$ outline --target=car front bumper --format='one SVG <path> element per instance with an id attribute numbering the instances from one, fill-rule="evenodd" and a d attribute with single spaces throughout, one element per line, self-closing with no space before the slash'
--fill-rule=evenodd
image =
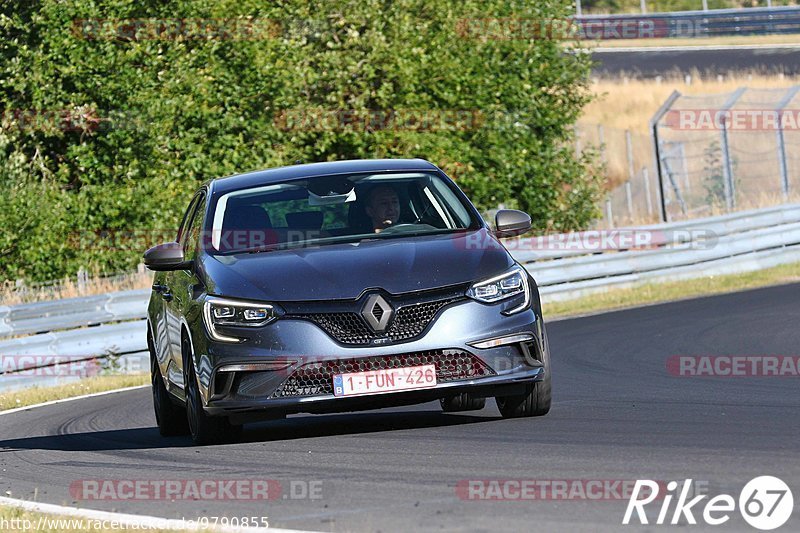
<path id="1" fill-rule="evenodd" d="M 305 412 L 313 413 L 338 412 L 420 403 L 464 392 L 486 397 L 522 393 L 526 384 L 543 379 L 547 370 L 543 366 L 543 324 L 532 308 L 508 317 L 502 314 L 504 306 L 483 304 L 472 300 L 464 300 L 443 308 L 425 333 L 415 340 L 387 345 L 343 346 L 314 323 L 300 319 L 282 319 L 250 332 L 248 342 L 233 344 L 212 341 L 204 332 L 193 339 L 196 369 L 208 414 L 231 416 L 234 422 Z M 326 366 L 346 360 L 353 362 L 401 357 L 405 362 L 422 353 L 428 362 L 437 361 L 437 376 L 442 353 L 472 359 L 476 368 L 482 365 L 488 370 L 479 375 L 452 375 L 432 388 L 354 396 L 338 397 L 329 392 L 285 396 L 281 391 L 291 376 L 310 365 Z M 320 375 L 321 380 L 331 379 L 331 375 Z"/>

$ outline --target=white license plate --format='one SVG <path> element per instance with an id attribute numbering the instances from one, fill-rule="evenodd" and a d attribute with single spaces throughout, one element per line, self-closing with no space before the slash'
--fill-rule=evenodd
<path id="1" fill-rule="evenodd" d="M 333 375 L 333 387 L 335 396 L 349 396 L 408 390 L 431 388 L 437 385 L 435 365 L 424 365 L 412 367 L 385 369 L 353 373 Z"/>

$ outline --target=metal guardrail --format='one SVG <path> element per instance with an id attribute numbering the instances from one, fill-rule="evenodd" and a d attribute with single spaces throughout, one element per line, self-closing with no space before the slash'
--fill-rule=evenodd
<path id="1" fill-rule="evenodd" d="M 756 252 L 772 250 L 789 246 L 800 245 L 800 223 L 796 223 L 753 231 L 721 238 L 712 248 L 698 250 L 692 242 L 658 250 L 584 256 L 546 263 L 525 265 L 541 287 L 592 279 L 610 278 L 634 273 L 638 274 L 672 268 L 699 264 Z"/>
<path id="2" fill-rule="evenodd" d="M 11 336 L 70 329 L 112 322 L 117 322 L 144 318 L 146 303 L 151 290 L 143 289 L 87 297 L 0 307 L 0 338 Z"/>
<path id="3" fill-rule="evenodd" d="M 669 38 L 682 37 L 707 37 L 737 35 L 793 34 L 800 33 L 800 7 L 790 6 L 788 7 L 726 9 L 703 11 L 687 11 L 664 13 L 605 15 L 580 15 L 575 18 L 587 39 L 609 39 L 663 37 Z M 619 30 L 614 29 L 615 24 Z"/>
<path id="4" fill-rule="evenodd" d="M 149 357 L 146 344 L 146 323 L 143 319 L 134 321 L 100 325 L 95 327 L 66 330 L 0 341 L 0 392 L 33 387 L 49 386 L 71 382 L 103 372 L 141 373 L 149 371 Z M 146 299 L 141 305 L 139 314 L 143 314 L 146 307 Z"/>
<path id="5" fill-rule="evenodd" d="M 511 251 L 537 281 L 544 301 L 564 300 L 619 287 L 629 287 L 644 283 L 750 271 L 791 262 L 800 262 L 800 204 L 743 212 L 696 220 L 639 227 L 662 237 L 655 249 L 643 250 L 610 249 L 598 254 L 595 250 Z M 57 356 L 61 359 L 78 361 L 94 357 L 101 358 L 111 354 L 125 356 L 133 362 L 127 365 L 141 370 L 147 368 L 145 313 L 150 290 L 137 290 L 99 296 L 0 308 L 0 336 L 37 334 L 0 341 L 0 356 Z M 49 383 L 53 377 L 31 378 L 2 373 L 0 389 Z M 694 230 L 704 230 L 706 237 L 702 243 L 693 240 Z M 707 240 L 708 233 L 715 234 L 716 240 Z"/>
<path id="6" fill-rule="evenodd" d="M 791 246 L 779 249 L 768 250 L 700 263 L 638 273 L 633 273 L 606 278 L 599 278 L 541 287 L 540 292 L 543 301 L 563 301 L 605 292 L 611 289 L 622 289 L 635 287 L 648 283 L 659 283 L 684 280 L 706 276 L 714 276 L 756 271 L 789 263 L 800 262 L 800 246 Z"/>
<path id="7" fill-rule="evenodd" d="M 112 324 L 105 324 L 94 327 L 52 332 L 7 340 L 0 342 L 0 355 L 29 356 L 45 356 L 56 355 L 75 360 L 91 357 L 105 356 L 111 354 L 117 355 L 140 352 L 146 350 L 146 322 L 142 320 Z M 140 313 L 144 314 L 144 307 Z"/>
<path id="8" fill-rule="evenodd" d="M 800 205 L 785 205 L 761 209 L 737 212 L 719 216 L 699 218 L 685 221 L 646 225 L 610 231 L 650 233 L 651 246 L 662 247 L 690 242 L 692 236 L 701 230 L 717 238 L 738 233 L 785 224 L 800 222 Z M 588 231 L 572 234 L 525 238 L 508 243 L 512 253 L 519 262 L 526 263 L 585 255 L 589 253 L 584 249 L 571 249 L 568 242 L 585 240 L 600 233 L 596 231 Z M 624 251 L 628 249 L 616 244 L 612 247 L 606 247 L 603 251 Z M 563 242 L 563 249 L 558 249 L 558 242 Z"/>
<path id="9" fill-rule="evenodd" d="M 520 254 L 514 254 L 537 281 L 544 301 L 566 300 L 614 288 L 629 287 L 648 283 L 752 271 L 788 263 L 800 261 L 800 205 L 750 211 L 692 221 L 648 226 L 651 231 L 671 232 L 676 238 L 659 248 L 651 250 L 626 251 L 614 250 L 608 252 L 576 251 L 559 259 L 526 261 Z M 680 239 L 698 229 L 704 230 L 703 242 Z M 716 234 L 716 240 L 708 240 L 708 233 Z"/>

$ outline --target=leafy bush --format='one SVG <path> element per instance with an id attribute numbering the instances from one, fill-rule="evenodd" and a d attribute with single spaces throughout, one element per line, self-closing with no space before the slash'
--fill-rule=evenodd
<path id="1" fill-rule="evenodd" d="M 571 7 L 560 0 L 530 1 L 364 0 L 290 0 L 272 3 L 250 0 L 208 2 L 197 0 L 30 0 L 24 3 L 4 3 L 0 20 L 0 150 L 6 162 L 0 172 L 0 278 L 52 279 L 75 271 L 81 266 L 107 271 L 129 270 L 139 261 L 148 239 L 111 245 L 95 238 L 106 233 L 171 234 L 195 188 L 206 179 L 294 162 L 381 157 L 426 157 L 452 175 L 482 209 L 503 205 L 529 210 L 538 229 L 570 230 L 585 227 L 595 215 L 598 182 L 591 153 L 576 160 L 570 129 L 590 95 L 587 88 L 590 60 L 586 54 L 566 52 L 564 43 L 515 33 L 504 39 L 481 31 L 484 19 L 466 33 L 464 23 L 490 17 L 548 20 L 568 17 Z M 471 118 L 464 127 L 366 127 L 348 119 L 351 109 L 356 116 L 398 112 L 437 117 L 461 113 Z M 159 18 L 174 26 L 178 18 L 188 19 L 183 29 L 152 39 Z M 214 35 L 186 29 L 200 19 L 223 28 Z M 320 111 L 336 116 L 334 128 L 316 123 Z"/>

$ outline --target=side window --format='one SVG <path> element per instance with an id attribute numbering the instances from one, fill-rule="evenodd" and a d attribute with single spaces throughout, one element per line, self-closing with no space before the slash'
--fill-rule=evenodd
<path id="1" fill-rule="evenodd" d="M 432 181 L 433 187 L 438 194 L 436 195 L 444 200 L 444 204 L 449 207 L 448 213 L 450 216 L 455 215 L 456 221 L 455 227 L 462 228 L 466 228 L 470 226 L 470 214 L 452 190 L 441 180 L 437 179 Z M 438 200 L 433 203 L 439 204 Z"/>
<path id="2" fill-rule="evenodd" d="M 180 243 L 184 243 L 183 239 L 186 232 L 190 223 L 192 215 L 194 212 L 199 201 L 200 195 L 196 194 L 192 199 L 185 213 L 177 234 L 175 241 Z"/>
<path id="3" fill-rule="evenodd" d="M 200 193 L 197 197 L 197 201 L 194 205 L 194 211 L 191 215 L 191 222 L 187 230 L 181 243 L 184 253 L 185 260 L 193 260 L 197 257 L 199 243 L 205 216 L 205 195 Z"/>

